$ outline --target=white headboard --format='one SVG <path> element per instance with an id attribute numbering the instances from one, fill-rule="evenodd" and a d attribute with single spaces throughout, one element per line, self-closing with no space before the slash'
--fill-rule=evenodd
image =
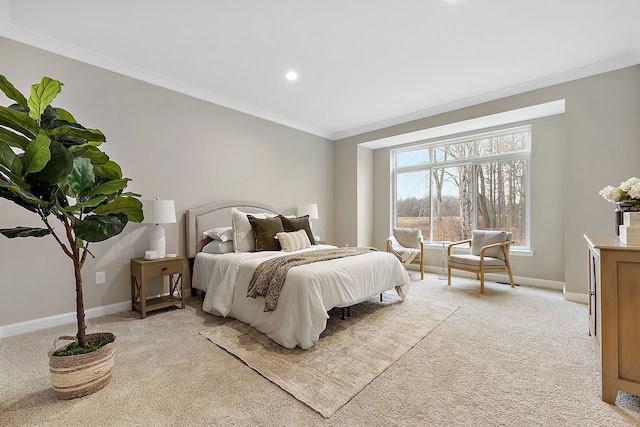
<path id="1" fill-rule="evenodd" d="M 246 201 L 225 201 L 221 202 L 216 202 L 192 209 L 186 210 L 186 236 L 187 254 L 188 258 L 194 258 L 197 253 L 202 249 L 207 240 L 202 237 L 204 231 L 212 228 L 228 226 L 232 226 L 231 217 L 231 208 L 235 207 L 244 212 L 251 213 L 256 213 L 265 212 L 277 214 L 276 210 L 270 207 L 252 202 Z"/>

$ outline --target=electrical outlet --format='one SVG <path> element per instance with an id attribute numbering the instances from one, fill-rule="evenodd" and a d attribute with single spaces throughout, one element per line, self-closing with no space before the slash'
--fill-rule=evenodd
<path id="1" fill-rule="evenodd" d="M 99 271 L 101 272 L 96 272 L 96 284 L 102 284 L 106 282 L 106 273 L 103 271 Z"/>

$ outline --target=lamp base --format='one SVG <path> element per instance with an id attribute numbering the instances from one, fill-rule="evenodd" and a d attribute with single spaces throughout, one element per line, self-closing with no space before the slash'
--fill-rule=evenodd
<path id="1" fill-rule="evenodd" d="M 152 226 L 150 230 L 150 251 L 158 253 L 158 258 L 166 258 L 166 250 L 165 231 L 163 225 L 157 225 Z"/>

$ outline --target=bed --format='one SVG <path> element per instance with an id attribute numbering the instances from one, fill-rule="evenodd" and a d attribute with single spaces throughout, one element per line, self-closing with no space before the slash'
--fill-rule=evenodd
<path id="1" fill-rule="evenodd" d="M 314 345 L 326 327 L 328 311 L 335 307 L 349 307 L 389 291 L 396 292 L 403 301 L 408 291 L 410 279 L 402 264 L 390 253 L 375 250 L 352 256 L 295 266 L 289 269 L 274 309 L 267 311 L 264 297 L 247 297 L 248 287 L 256 268 L 265 261 L 292 254 L 337 249 L 331 245 L 316 244 L 293 252 L 278 250 L 250 251 L 240 243 L 244 239 L 255 239 L 255 234 L 242 234 L 243 225 L 236 223 L 239 214 L 270 218 L 277 217 L 278 211 L 270 207 L 242 201 L 214 203 L 186 211 L 186 235 L 187 251 L 192 270 L 192 289 L 204 291 L 203 310 L 218 316 L 228 316 L 253 326 L 284 347 L 308 349 Z M 215 241 L 216 247 L 229 246 L 229 235 L 233 240 L 234 250 L 214 251 L 223 253 L 210 253 L 207 244 L 212 243 L 210 230 L 222 230 L 233 227 L 225 242 Z"/>

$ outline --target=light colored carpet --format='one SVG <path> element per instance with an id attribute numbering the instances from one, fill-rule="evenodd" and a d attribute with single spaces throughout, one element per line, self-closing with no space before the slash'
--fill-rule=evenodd
<path id="1" fill-rule="evenodd" d="M 217 345 L 236 356 L 249 366 L 327 418 L 331 416 L 369 383 L 395 362 L 453 313 L 457 307 L 428 300 L 425 296 L 417 293 L 403 303 L 394 291 L 385 293 L 382 303 L 377 296 L 351 308 L 351 316 L 341 320 L 339 308 L 332 310 L 325 330 L 314 347 L 308 350 L 284 348 L 245 323 L 234 321 L 208 329 L 200 333 Z"/>
<path id="2" fill-rule="evenodd" d="M 615 407 L 600 400 L 600 381 L 591 339 L 588 335 L 587 306 L 565 301 L 560 292 L 487 283 L 486 294 L 480 295 L 477 281 L 455 277 L 452 287 L 428 273 L 424 281 L 414 280 L 409 298 L 417 296 L 460 308 L 336 412 L 331 418 L 327 419 L 200 335 L 200 331 L 230 321 L 202 312 L 200 298 L 190 298 L 186 310 L 170 309 L 152 312 L 142 321 L 137 313 L 126 312 L 90 320 L 89 332 L 110 331 L 116 334 L 118 343 L 113 378 L 107 387 L 90 396 L 70 401 L 58 401 L 52 392 L 47 365 L 47 351 L 56 337 L 74 332 L 73 324 L 2 339 L 0 343 L 0 426 L 58 426 L 81 425 L 120 426 L 385 426 L 587 426 L 626 427 L 640 425 L 640 397 L 619 392 Z"/>

